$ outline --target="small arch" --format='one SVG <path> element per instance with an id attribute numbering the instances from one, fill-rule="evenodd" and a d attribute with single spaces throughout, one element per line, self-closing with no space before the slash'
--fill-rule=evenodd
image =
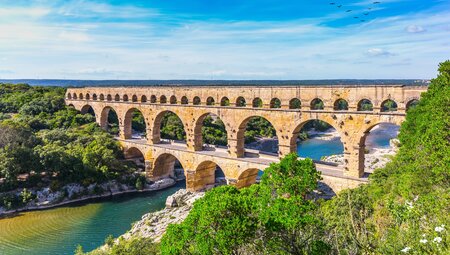
<path id="1" fill-rule="evenodd" d="M 281 103 L 280 99 L 276 98 L 273 98 L 270 103 L 270 108 L 281 108 Z"/>
<path id="2" fill-rule="evenodd" d="M 112 97 L 109 93 L 107 96 L 107 101 L 112 101 Z"/>
<path id="3" fill-rule="evenodd" d="M 241 96 L 237 98 L 236 101 L 236 106 L 239 107 L 244 107 L 246 106 L 246 102 L 244 98 L 245 97 L 241 97 Z"/>
<path id="4" fill-rule="evenodd" d="M 142 95 L 141 98 L 141 102 L 143 103 L 147 102 L 147 97 L 144 95 Z"/>
<path id="5" fill-rule="evenodd" d="M 177 104 L 177 99 L 173 94 L 170 98 L 170 104 Z"/>
<path id="6" fill-rule="evenodd" d="M 348 110 L 348 102 L 344 99 L 340 98 L 342 99 L 339 99 L 334 102 L 334 106 L 333 109 L 337 111 L 343 111 Z"/>
<path id="7" fill-rule="evenodd" d="M 72 99 L 72 97 L 71 93 L 67 93 L 67 97 L 68 99 Z"/>
<path id="8" fill-rule="evenodd" d="M 324 104 L 322 100 L 318 98 L 316 98 L 312 100 L 310 105 L 310 109 L 313 110 L 323 110 L 324 108 Z"/>
<path id="9" fill-rule="evenodd" d="M 253 99 L 252 103 L 252 107 L 256 108 L 260 108 L 263 107 L 263 103 L 261 99 L 262 98 L 257 97 Z"/>
<path id="10" fill-rule="evenodd" d="M 415 107 L 419 104 L 419 100 L 417 99 L 413 99 L 409 101 L 408 101 L 406 105 L 406 111 Z"/>
<path id="11" fill-rule="evenodd" d="M 123 101 L 125 102 L 129 101 L 129 99 L 128 95 L 125 94 L 123 97 Z"/>
<path id="12" fill-rule="evenodd" d="M 77 99 L 78 97 L 76 93 L 73 93 L 73 99 Z"/>
<path id="13" fill-rule="evenodd" d="M 189 102 L 188 103 L 188 98 L 185 96 L 184 95 L 181 99 L 181 104 L 188 104 Z"/>
<path id="14" fill-rule="evenodd" d="M 116 93 L 114 100 L 116 101 L 120 101 L 120 96 L 117 94 Z"/>
<path id="15" fill-rule="evenodd" d="M 196 105 L 200 105 L 201 103 L 200 97 L 196 96 L 193 98 L 193 104 Z"/>
<path id="16" fill-rule="evenodd" d="M 99 99 L 99 100 L 104 101 L 105 99 L 105 98 L 104 94 L 100 94 Z"/>
<path id="17" fill-rule="evenodd" d="M 290 100 L 289 103 L 289 109 L 301 109 L 301 103 L 300 99 L 296 98 L 294 98 Z"/>
<path id="18" fill-rule="evenodd" d="M 358 102 L 357 111 L 373 111 L 373 106 L 372 102 L 368 99 L 363 99 Z"/>
<path id="19" fill-rule="evenodd" d="M 215 104 L 215 101 L 213 97 L 208 97 L 206 103 L 206 104 L 211 106 Z"/>
<path id="20" fill-rule="evenodd" d="M 93 100 L 97 100 L 98 99 L 97 94 L 93 94 Z"/>
<path id="21" fill-rule="evenodd" d="M 221 102 L 221 104 L 219 105 L 224 106 L 230 106 L 230 100 L 226 97 L 222 97 Z"/>
<path id="22" fill-rule="evenodd" d="M 90 94 L 88 92 L 85 97 L 86 100 L 90 100 Z"/>
<path id="23" fill-rule="evenodd" d="M 132 98 L 132 102 L 137 102 L 138 101 L 138 97 L 135 95 L 133 95 Z"/>
<path id="24" fill-rule="evenodd" d="M 154 95 L 152 95 L 150 99 L 151 104 L 152 103 L 156 103 L 157 101 L 157 97 Z"/>
<path id="25" fill-rule="evenodd" d="M 394 101 L 390 99 L 386 99 L 381 105 L 381 112 L 392 112 L 397 111 L 397 103 Z"/>
<path id="26" fill-rule="evenodd" d="M 161 97 L 160 95 L 160 104 L 166 104 L 167 103 L 167 99 L 166 96 L 162 95 Z"/>
<path id="27" fill-rule="evenodd" d="M 81 93 L 79 93 L 79 99 L 83 100 L 83 94 Z"/>

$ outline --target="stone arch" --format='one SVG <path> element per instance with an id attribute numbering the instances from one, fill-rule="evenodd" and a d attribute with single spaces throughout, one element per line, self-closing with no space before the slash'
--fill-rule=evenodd
<path id="1" fill-rule="evenodd" d="M 281 100 L 277 98 L 272 98 L 270 102 L 270 108 L 281 108 Z"/>
<path id="2" fill-rule="evenodd" d="M 93 115 L 94 116 L 95 116 L 95 112 L 93 107 L 91 105 L 87 104 L 83 106 L 80 111 L 82 114 L 86 114 L 88 113 Z"/>
<path id="3" fill-rule="evenodd" d="M 135 147 L 131 147 L 124 150 L 124 158 L 135 163 L 141 171 L 145 171 L 145 155 L 139 148 Z"/>
<path id="4" fill-rule="evenodd" d="M 138 97 L 135 95 L 133 95 L 132 98 L 132 102 L 138 102 Z"/>
<path id="5" fill-rule="evenodd" d="M 338 99 L 334 102 L 333 109 L 337 111 L 344 111 L 348 110 L 348 103 L 345 99 L 339 98 L 341 99 Z"/>
<path id="6" fill-rule="evenodd" d="M 128 102 L 129 100 L 129 98 L 127 94 L 123 95 L 123 100 L 124 102 Z"/>
<path id="7" fill-rule="evenodd" d="M 179 118 L 181 122 L 183 127 L 184 133 L 186 133 L 186 127 L 184 122 L 177 113 L 168 110 L 164 110 L 164 111 L 159 112 L 156 116 L 152 125 L 152 130 L 151 141 L 155 144 L 160 143 L 161 141 L 161 125 L 163 118 L 167 113 L 171 113 L 175 115 Z"/>
<path id="8" fill-rule="evenodd" d="M 196 105 L 200 105 L 201 104 L 201 100 L 200 97 L 196 96 L 193 98 L 193 104 Z"/>
<path id="9" fill-rule="evenodd" d="M 181 104 L 188 104 L 189 102 L 188 103 L 188 98 L 185 96 L 184 95 L 181 99 Z"/>
<path id="10" fill-rule="evenodd" d="M 90 100 L 90 94 L 88 93 L 86 93 L 85 99 L 88 100 Z"/>
<path id="11" fill-rule="evenodd" d="M 256 108 L 260 108 L 263 107 L 263 103 L 261 99 L 262 98 L 257 97 L 253 99 L 252 103 L 252 107 Z"/>
<path id="12" fill-rule="evenodd" d="M 412 98 L 414 99 L 410 99 L 406 104 L 405 110 L 408 111 L 409 109 L 414 107 L 418 105 L 419 103 L 419 99 L 417 98 Z"/>
<path id="13" fill-rule="evenodd" d="M 97 94 L 94 93 L 93 96 L 93 100 L 97 100 L 98 99 Z"/>
<path id="14" fill-rule="evenodd" d="M 73 93 L 73 99 L 77 99 L 78 97 L 76 93 Z"/>
<path id="15" fill-rule="evenodd" d="M 289 103 L 289 109 L 301 109 L 301 103 L 300 99 L 296 98 L 294 98 L 290 100 Z"/>
<path id="16" fill-rule="evenodd" d="M 372 104 L 371 100 L 364 98 L 359 101 L 357 107 L 357 111 L 373 111 L 373 102 Z"/>
<path id="17" fill-rule="evenodd" d="M 211 106 L 215 105 L 215 101 L 213 97 L 208 97 L 206 103 L 206 105 L 210 105 Z"/>
<path id="18" fill-rule="evenodd" d="M 119 94 L 116 94 L 114 98 L 114 101 L 120 101 L 120 97 Z"/>
<path id="19" fill-rule="evenodd" d="M 310 118 L 303 121 L 296 126 L 293 130 L 289 138 L 289 142 L 290 152 L 297 152 L 297 144 L 299 136 L 303 128 L 304 128 L 306 124 L 310 123 L 313 121 L 321 121 L 326 123 L 330 126 L 335 129 L 339 136 L 340 144 L 341 142 L 344 151 L 345 151 L 346 141 L 343 133 L 339 126 L 333 121 L 333 119 L 314 118 Z"/>
<path id="20" fill-rule="evenodd" d="M 117 115 L 117 119 L 119 126 L 121 121 L 120 122 L 119 116 L 117 113 L 117 111 L 113 108 L 109 106 L 107 106 L 102 109 L 100 117 L 100 122 L 99 124 L 102 129 L 107 130 L 108 130 L 110 124 L 108 120 L 110 111 L 112 111 Z"/>
<path id="21" fill-rule="evenodd" d="M 167 103 L 167 99 L 165 95 L 161 95 L 160 98 L 160 104 L 166 104 Z"/>
<path id="22" fill-rule="evenodd" d="M 172 95 L 170 98 L 170 104 L 177 104 L 177 99 L 175 95 Z"/>
<path id="23" fill-rule="evenodd" d="M 104 101 L 105 99 L 104 94 L 100 94 L 99 96 L 99 100 Z"/>
<path id="24" fill-rule="evenodd" d="M 208 160 L 202 162 L 196 167 L 195 171 L 195 175 L 192 179 L 192 175 L 191 178 L 190 188 L 196 191 L 202 190 L 206 188 L 207 186 L 211 186 L 215 185 L 216 181 L 216 170 L 218 167 L 220 168 L 218 164 L 212 161 Z"/>
<path id="25" fill-rule="evenodd" d="M 220 105 L 223 106 L 230 106 L 230 99 L 229 101 L 228 97 L 222 97 Z"/>
<path id="26" fill-rule="evenodd" d="M 142 95 L 141 97 L 141 101 L 140 99 L 141 103 L 146 103 L 147 101 L 147 97 L 144 95 Z"/>
<path id="27" fill-rule="evenodd" d="M 239 188 L 247 187 L 255 183 L 258 175 L 259 169 L 255 168 L 250 168 L 241 172 L 237 180 L 235 185 L 238 189 Z"/>
<path id="28" fill-rule="evenodd" d="M 112 101 L 112 97 L 109 93 L 107 96 L 107 101 Z"/>
<path id="29" fill-rule="evenodd" d="M 324 104 L 323 100 L 322 100 L 319 98 L 315 98 L 311 101 L 310 105 L 310 109 L 313 110 L 323 110 L 324 108 Z"/>
<path id="30" fill-rule="evenodd" d="M 244 107 L 246 106 L 246 102 L 244 97 L 240 96 L 236 99 L 236 107 Z"/>
<path id="31" fill-rule="evenodd" d="M 247 130 L 247 124 L 254 118 L 261 118 L 268 122 L 274 129 L 275 131 L 275 136 L 278 138 L 276 127 L 271 120 L 270 120 L 265 117 L 256 115 L 252 115 L 247 117 L 243 120 L 239 124 L 236 136 L 236 153 L 237 157 L 243 157 L 245 153 L 245 133 Z M 278 149 L 279 151 L 279 148 L 277 144 Z"/>
<path id="32" fill-rule="evenodd" d="M 79 93 L 79 99 L 82 100 L 83 100 L 83 94 L 81 93 Z"/>
<path id="33" fill-rule="evenodd" d="M 156 103 L 157 101 L 157 97 L 154 95 L 153 94 L 150 98 L 150 102 L 152 103 Z"/>
<path id="34" fill-rule="evenodd" d="M 72 104 L 70 104 L 67 106 L 74 108 L 76 107 Z"/>
<path id="35" fill-rule="evenodd" d="M 150 174 L 149 174 L 151 179 L 154 180 L 171 177 L 174 178 L 175 176 L 175 166 L 177 162 L 184 168 L 182 163 L 181 162 L 177 157 L 172 154 L 167 153 L 163 153 L 155 158 L 152 169 Z"/>
<path id="36" fill-rule="evenodd" d="M 397 111 L 398 106 L 396 102 L 395 101 L 391 99 L 386 99 L 388 100 L 383 101 L 381 105 L 380 110 L 382 112 L 392 112 Z"/>
<path id="37" fill-rule="evenodd" d="M 67 93 L 67 99 L 72 99 L 72 94 L 71 93 Z"/>
<path id="38" fill-rule="evenodd" d="M 129 139 L 133 138 L 133 118 L 136 112 L 139 112 L 143 117 L 143 115 L 142 111 L 137 108 L 133 107 L 133 108 L 128 109 L 123 119 L 124 131 L 124 137 L 125 139 Z M 144 126 L 142 132 L 145 132 L 147 124 L 144 116 L 144 122 L 145 128 Z"/>
<path id="39" fill-rule="evenodd" d="M 195 122 L 194 127 L 194 146 L 195 150 L 202 150 L 203 148 L 203 144 L 205 143 L 203 139 L 203 128 L 205 119 L 209 116 L 212 116 L 219 120 L 223 123 L 223 122 L 220 118 L 220 117 L 215 114 L 209 112 L 203 114 L 199 117 L 197 119 Z M 227 140 L 228 136 L 228 130 L 225 124 L 224 123 L 225 131 L 225 137 Z"/>

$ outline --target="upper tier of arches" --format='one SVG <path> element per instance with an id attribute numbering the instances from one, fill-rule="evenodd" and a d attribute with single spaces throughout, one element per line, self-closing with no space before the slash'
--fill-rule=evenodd
<path id="1" fill-rule="evenodd" d="M 362 98 L 351 101 L 347 99 L 339 97 L 332 101 L 317 97 L 306 101 L 294 96 L 288 100 L 282 100 L 277 97 L 272 97 L 269 101 L 265 102 L 259 97 L 250 98 L 243 96 L 239 96 L 233 99 L 227 96 L 217 97 L 209 96 L 205 98 L 198 96 L 190 98 L 186 96 L 181 96 L 179 100 L 175 95 L 159 95 L 111 94 L 84 93 L 67 93 L 66 98 L 71 100 L 111 101 L 144 104 L 160 104 L 183 105 L 200 105 L 218 107 L 239 107 L 262 108 L 298 110 L 327 111 L 363 111 L 368 112 L 372 111 L 391 112 L 395 112 L 401 109 L 400 104 L 394 99 L 388 97 L 375 104 L 371 98 Z M 410 108 L 418 103 L 418 97 L 414 97 L 404 102 L 403 106 L 403 110 Z"/>

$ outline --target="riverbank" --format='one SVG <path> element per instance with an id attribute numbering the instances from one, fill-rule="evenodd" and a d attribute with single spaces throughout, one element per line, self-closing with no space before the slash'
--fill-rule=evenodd
<path id="1" fill-rule="evenodd" d="M 64 186 L 59 190 L 53 191 L 48 187 L 40 189 L 31 189 L 27 192 L 37 197 L 21 207 L 9 210 L 3 207 L 0 207 L 0 218 L 11 216 L 20 212 L 49 209 L 62 206 L 94 199 L 105 198 L 130 193 L 137 193 L 161 190 L 175 185 L 176 181 L 170 178 L 166 178 L 150 184 L 145 184 L 142 189 L 138 189 L 134 186 L 123 184 L 116 181 L 112 181 L 101 184 L 92 184 L 84 188 L 81 184 L 69 184 Z M 6 194 L 14 195 L 18 198 L 24 189 L 19 189 Z"/>

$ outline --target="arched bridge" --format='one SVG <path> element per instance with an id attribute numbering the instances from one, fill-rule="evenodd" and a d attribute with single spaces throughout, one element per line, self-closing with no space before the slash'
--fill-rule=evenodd
<path id="1" fill-rule="evenodd" d="M 339 134 L 344 147 L 344 167 L 334 167 L 318 164 L 318 169 L 322 171 L 325 182 L 332 186 L 336 183 L 340 183 L 338 189 L 365 181 L 364 168 L 365 139 L 372 128 L 381 123 L 391 123 L 399 125 L 405 118 L 406 110 L 418 100 L 420 96 L 427 88 L 423 86 L 381 85 L 369 85 L 359 86 L 352 85 L 324 86 L 166 86 L 132 87 L 100 87 L 68 88 L 66 96 L 66 104 L 72 105 L 83 113 L 92 108 L 100 126 L 106 128 L 108 124 L 108 113 L 112 109 L 117 113 L 119 122 L 119 138 L 126 152 L 137 149 L 141 151 L 145 158 L 147 176 L 153 179 L 161 178 L 171 174 L 176 160 L 180 162 L 185 171 L 188 189 L 199 190 L 214 181 L 214 171 L 217 165 L 223 170 L 228 181 L 240 187 L 246 186 L 255 182 L 258 169 L 263 169 L 280 157 L 297 150 L 297 138 L 302 127 L 311 120 L 321 120 L 333 126 Z M 268 155 L 244 149 L 244 134 L 248 121 L 254 116 L 266 118 L 276 130 L 279 147 L 278 155 Z M 227 133 L 227 148 L 212 148 L 204 146 L 202 140 L 202 127 L 204 119 L 211 114 L 217 115 L 224 123 Z M 167 111 L 176 114 L 182 122 L 186 133 L 186 143 L 165 143 L 160 136 L 161 119 Z M 134 110 L 139 110 L 143 114 L 146 125 L 146 139 L 133 139 L 131 124 Z"/>

